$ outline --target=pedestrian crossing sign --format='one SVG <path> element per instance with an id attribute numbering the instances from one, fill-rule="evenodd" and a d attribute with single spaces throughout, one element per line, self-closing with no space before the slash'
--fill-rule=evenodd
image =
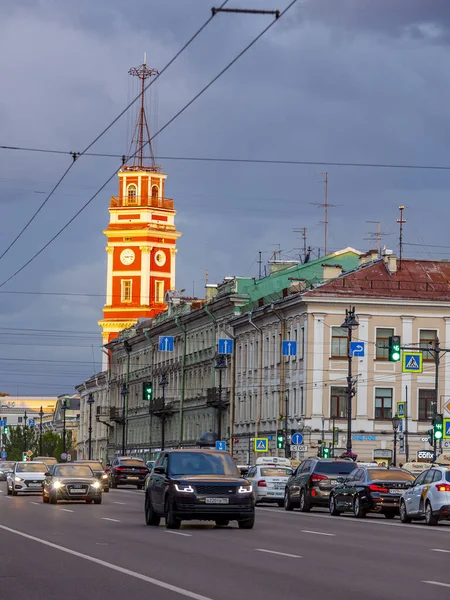
<path id="1" fill-rule="evenodd" d="M 268 450 L 268 438 L 255 438 L 254 441 L 254 448 L 255 452 L 267 452 Z"/>
<path id="2" fill-rule="evenodd" d="M 422 373 L 423 369 L 423 357 L 422 352 L 403 352 L 402 359 L 402 372 L 407 373 Z"/>

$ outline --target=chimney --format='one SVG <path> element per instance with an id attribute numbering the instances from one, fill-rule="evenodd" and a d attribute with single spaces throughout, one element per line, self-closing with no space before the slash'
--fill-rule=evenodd
<path id="1" fill-rule="evenodd" d="M 300 293 L 306 290 L 306 279 L 301 279 L 289 278 L 289 293 L 291 294 L 295 294 Z"/>
<path id="2" fill-rule="evenodd" d="M 390 273 L 391 274 L 395 274 L 397 271 L 397 259 L 395 255 L 393 254 L 389 256 L 388 257 L 387 267 Z"/>
<path id="3" fill-rule="evenodd" d="M 321 265 L 322 267 L 322 281 L 328 281 L 337 278 L 341 274 L 343 270 L 342 265 L 336 264 L 331 264 L 325 263 Z"/>
<path id="4" fill-rule="evenodd" d="M 218 285 L 216 284 L 206 284 L 205 287 L 206 291 L 205 296 L 206 294 L 206 300 L 208 301 L 212 300 L 216 295 L 217 297 L 218 289 Z"/>

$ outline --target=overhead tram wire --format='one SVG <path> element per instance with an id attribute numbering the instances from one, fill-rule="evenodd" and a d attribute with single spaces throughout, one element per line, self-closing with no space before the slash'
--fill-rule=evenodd
<path id="1" fill-rule="evenodd" d="M 239 52 L 235 58 L 231 61 L 181 109 L 168 121 L 146 142 L 131 155 L 127 158 L 132 158 L 137 154 L 151 142 L 181 115 L 241 58 L 249 50 L 254 46 L 256 42 L 280 20 L 298 0 L 291 0 L 287 7 L 281 12 L 278 18 L 274 20 L 259 33 L 244 49 Z M 28 266 L 32 262 L 66 230 L 70 225 L 91 203 L 110 182 L 116 176 L 117 171 L 116 169 L 97 191 L 52 238 L 24 264 L 0 284 L 0 288 L 10 281 Z M 156 80 L 155 77 L 152 82 Z"/>
<path id="2" fill-rule="evenodd" d="M 69 165 L 52 189 L 27 222 L 16 236 L 5 249 L 0 256 L 0 261 L 4 257 L 20 238 L 39 214 L 61 184 L 77 161 L 80 157 L 86 155 L 89 149 L 99 141 L 142 96 L 140 92 L 86 147 L 82 151 L 77 153 L 71 152 L 67 153 L 73 157 L 73 161 Z M 216 14 L 214 12 L 201 27 L 191 37 L 175 55 L 149 83 L 144 89 L 144 92 L 159 79 L 159 78 L 175 61 L 199 35 L 212 20 Z M 223 8 L 229 0 L 225 0 L 219 8 Z"/>

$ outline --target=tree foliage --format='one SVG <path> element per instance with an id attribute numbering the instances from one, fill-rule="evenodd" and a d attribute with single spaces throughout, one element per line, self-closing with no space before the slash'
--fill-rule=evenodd
<path id="1" fill-rule="evenodd" d="M 40 449 L 39 428 L 32 427 L 10 426 L 8 429 L 8 435 L 4 435 L 4 448 L 7 454 L 7 459 L 13 461 L 18 461 L 22 460 L 23 452 L 31 450 L 34 457 L 40 455 Z M 63 443 L 62 436 L 55 432 L 49 431 L 42 434 L 42 455 L 55 458 L 60 461 L 63 450 Z M 72 432 L 66 431 L 66 452 L 70 453 L 73 445 L 72 436 Z M 26 434 L 26 444 L 25 441 L 25 432 Z"/>

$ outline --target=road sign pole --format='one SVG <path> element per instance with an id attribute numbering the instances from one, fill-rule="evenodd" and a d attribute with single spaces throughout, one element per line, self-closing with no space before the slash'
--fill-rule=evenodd
<path id="1" fill-rule="evenodd" d="M 439 394 L 438 396 L 439 380 L 439 375 L 440 353 L 440 346 L 439 339 L 436 337 L 434 349 L 435 367 L 435 398 L 434 415 L 436 416 L 438 412 L 440 412 L 438 404 Z M 435 436 L 433 434 L 433 462 L 435 462 L 437 457 L 437 441 Z M 440 443 L 440 448 L 442 453 L 442 437 L 439 443 Z"/>

